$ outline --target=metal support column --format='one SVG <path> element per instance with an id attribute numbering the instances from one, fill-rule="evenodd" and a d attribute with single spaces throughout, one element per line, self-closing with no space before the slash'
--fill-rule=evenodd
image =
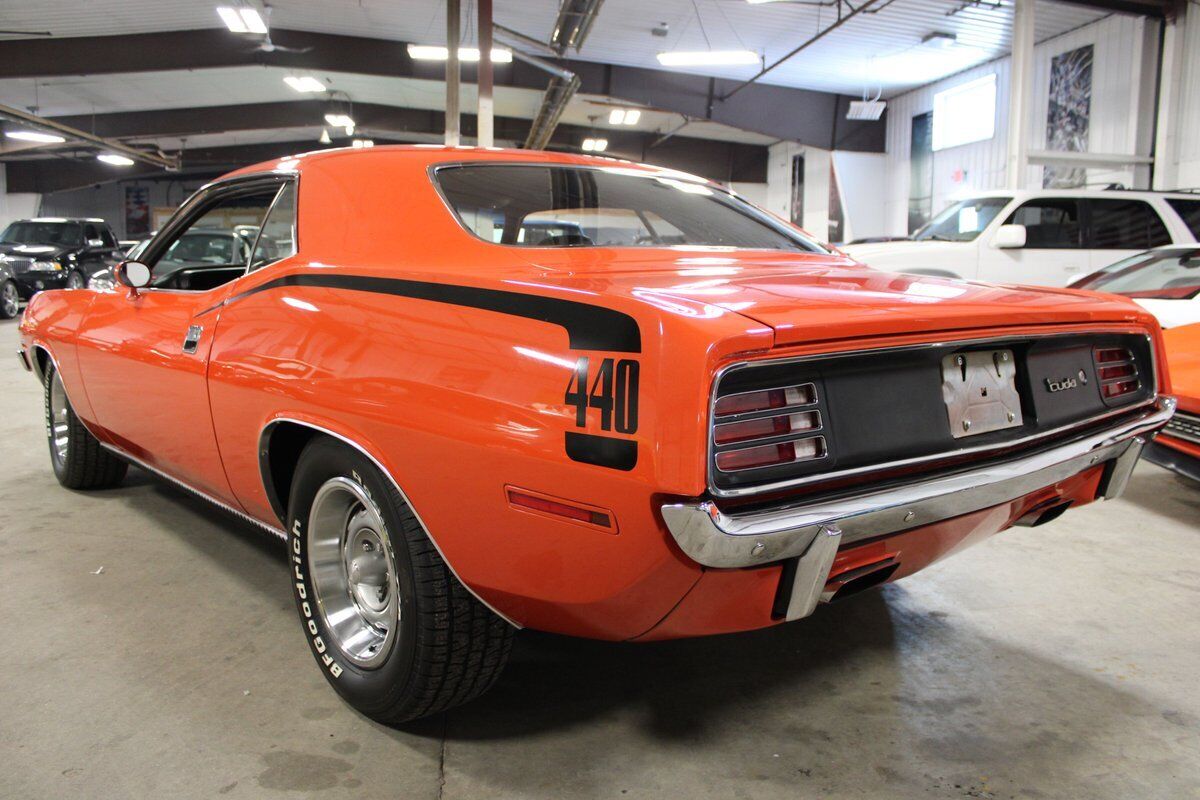
<path id="1" fill-rule="evenodd" d="M 493 65 L 491 56 L 492 46 L 492 0 L 478 0 L 478 42 L 480 57 L 478 67 L 478 139 L 477 144 L 481 147 L 492 147 L 494 142 Z"/>
<path id="2" fill-rule="evenodd" d="M 1006 166 L 1006 184 L 1009 189 L 1023 189 L 1028 164 L 1028 134 L 1030 119 L 1030 99 L 1033 77 L 1034 35 L 1034 0 L 1016 0 L 1012 41 L 1012 61 L 1009 92 L 1007 155 Z"/>
<path id="3" fill-rule="evenodd" d="M 447 0 L 447 58 L 445 71 L 446 93 L 445 132 L 445 145 L 457 147 L 460 143 L 460 64 L 459 57 L 460 35 L 460 0 Z"/>

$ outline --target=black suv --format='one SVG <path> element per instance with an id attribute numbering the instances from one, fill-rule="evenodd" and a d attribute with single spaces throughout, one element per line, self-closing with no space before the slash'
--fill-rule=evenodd
<path id="1" fill-rule="evenodd" d="M 12 223 L 0 235 L 0 265 L 11 272 L 21 298 L 26 300 L 42 289 L 71 288 L 84 288 L 92 274 L 120 262 L 122 254 L 112 230 L 103 220 L 91 218 L 55 218 L 23 219 Z"/>

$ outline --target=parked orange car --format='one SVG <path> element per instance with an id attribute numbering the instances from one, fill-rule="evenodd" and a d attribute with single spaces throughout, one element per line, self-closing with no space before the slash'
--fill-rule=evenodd
<path id="1" fill-rule="evenodd" d="M 1164 334 L 1168 363 L 1174 390 L 1178 397 L 1178 409 L 1160 436 L 1147 448 L 1146 457 L 1150 461 L 1194 480 L 1200 481 L 1200 323 L 1167 330 Z"/>
<path id="2" fill-rule="evenodd" d="M 21 357 L 44 383 L 51 463 L 65 487 L 113 485 L 132 461 L 285 538 L 300 619 L 325 677 L 347 701 L 376 719 L 394 723 L 432 713 L 478 696 L 498 677 L 516 626 L 611 640 L 650 640 L 747 630 L 807 616 L 820 603 L 905 575 L 1014 524 L 1038 524 L 1072 506 L 1119 494 L 1145 442 L 1171 415 L 1157 323 L 1130 301 L 1104 295 L 974 284 L 869 271 L 712 183 L 676 172 L 601 158 L 534 152 L 415 146 L 323 151 L 247 168 L 207 186 L 186 202 L 142 254 L 92 290 L 43 292 L 24 313 Z M 246 262 L 207 248 L 163 259 L 189 229 L 258 228 Z"/>

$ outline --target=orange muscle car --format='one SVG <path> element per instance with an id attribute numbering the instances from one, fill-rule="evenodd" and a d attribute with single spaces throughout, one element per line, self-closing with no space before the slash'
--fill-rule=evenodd
<path id="1" fill-rule="evenodd" d="M 1178 409 L 1161 434 L 1146 450 L 1147 460 L 1200 482 L 1200 323 L 1171 329 L 1164 332 L 1167 358 L 1173 388 L 1178 398 Z"/>
<path id="2" fill-rule="evenodd" d="M 87 290 L 42 292 L 29 304 L 22 325 L 21 358 L 45 385 L 47 432 L 54 471 L 67 488 L 111 486 L 134 462 L 284 538 L 300 621 L 323 674 L 346 700 L 375 719 L 397 723 L 477 697 L 498 677 L 517 626 L 607 640 L 652 640 L 748 630 L 808 616 L 820 604 L 901 577 L 1014 524 L 1039 524 L 1074 506 L 1120 494 L 1144 444 L 1172 414 L 1157 323 L 1126 299 L 1090 293 L 986 285 L 869 271 L 715 184 L 673 171 L 601 158 L 534 152 L 414 146 L 306 153 L 238 171 L 196 192 L 139 255 Z M 245 231 L 248 255 L 222 237 L 188 233 Z"/>

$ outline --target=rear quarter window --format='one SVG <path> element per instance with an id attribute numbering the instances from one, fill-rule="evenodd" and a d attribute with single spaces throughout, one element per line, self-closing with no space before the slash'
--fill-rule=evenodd
<path id="1" fill-rule="evenodd" d="M 1168 198 L 1167 203 L 1182 219 L 1194 237 L 1200 241 L 1200 199 L 1193 200 L 1187 199 Z"/>
<path id="2" fill-rule="evenodd" d="M 1171 243 L 1171 237 L 1159 214 L 1146 202 L 1139 200 L 1111 199 L 1094 199 L 1089 201 L 1091 216 L 1091 247 L 1095 249 L 1111 249 L 1144 250 Z"/>

